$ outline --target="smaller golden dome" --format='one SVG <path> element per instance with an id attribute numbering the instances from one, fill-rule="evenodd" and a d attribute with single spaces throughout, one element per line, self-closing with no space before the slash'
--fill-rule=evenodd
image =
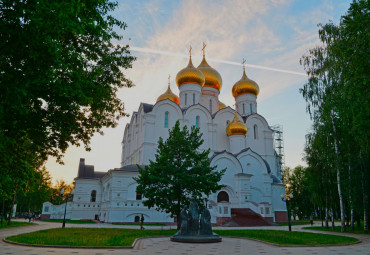
<path id="1" fill-rule="evenodd" d="M 203 53 L 203 59 L 199 66 L 196 68 L 199 70 L 204 74 L 205 80 L 204 87 L 211 87 L 216 89 L 219 91 L 221 90 L 222 84 L 222 80 L 221 76 L 218 72 L 218 71 L 211 67 L 207 62 L 205 58 L 205 56 Z"/>
<path id="2" fill-rule="evenodd" d="M 176 82 L 179 88 L 182 84 L 189 83 L 193 83 L 198 84 L 201 86 L 203 86 L 205 81 L 205 78 L 202 72 L 201 72 L 193 66 L 191 58 L 191 55 L 190 57 L 188 66 L 183 69 L 179 71 L 176 77 Z"/>
<path id="3" fill-rule="evenodd" d="M 239 119 L 235 110 L 235 115 L 233 121 L 228 124 L 226 128 L 226 130 L 227 136 L 236 135 L 246 135 L 247 133 L 247 128 L 243 122 L 239 120 Z"/>
<path id="4" fill-rule="evenodd" d="M 219 110 L 220 110 L 227 107 L 223 102 L 219 101 L 218 100 Z"/>
<path id="5" fill-rule="evenodd" d="M 169 81 L 167 91 L 163 94 L 158 97 L 156 102 L 162 101 L 163 100 L 168 99 L 174 102 L 179 105 L 179 97 L 172 92 L 170 88 L 170 83 Z"/>
<path id="6" fill-rule="evenodd" d="M 245 71 L 245 69 L 243 66 L 243 75 L 241 79 L 237 82 L 234 85 L 232 89 L 232 93 L 234 97 L 235 98 L 240 95 L 245 94 L 252 94 L 258 96 L 259 92 L 259 88 L 258 84 L 254 81 L 248 78 Z"/>

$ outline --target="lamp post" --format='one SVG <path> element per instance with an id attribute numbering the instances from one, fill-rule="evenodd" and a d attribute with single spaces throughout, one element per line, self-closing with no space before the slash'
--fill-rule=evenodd
<path id="1" fill-rule="evenodd" d="M 287 196 L 287 198 L 285 194 L 282 194 L 281 197 L 282 201 L 286 202 L 286 206 L 287 210 L 288 218 L 289 231 L 291 231 L 291 225 L 290 216 L 291 218 L 290 213 L 289 203 L 290 199 L 294 198 L 293 197 L 293 194 L 291 193 Z"/>
<path id="2" fill-rule="evenodd" d="M 62 228 L 65 228 L 66 218 L 66 211 L 68 200 L 71 196 L 72 198 L 73 192 L 73 190 L 71 193 L 66 195 L 66 199 L 65 208 L 63 221 Z M 61 196 L 63 196 L 65 192 L 64 189 L 60 189 L 62 190 L 60 192 Z"/>
<path id="3" fill-rule="evenodd" d="M 204 198 L 205 202 L 205 208 L 207 209 L 208 198 Z"/>

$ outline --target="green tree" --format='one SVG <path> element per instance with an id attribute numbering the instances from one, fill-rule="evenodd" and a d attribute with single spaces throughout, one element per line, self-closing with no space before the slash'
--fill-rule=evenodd
<path id="1" fill-rule="evenodd" d="M 127 25 L 108 14 L 117 7 L 117 3 L 106 0 L 76 1 L 19 0 L 3 0 L 0 5 L 0 153 L 0 166 L 2 177 L 6 175 L 10 180 L 0 193 L 6 192 L 14 203 L 17 191 L 26 187 L 27 181 L 49 156 L 55 156 L 61 162 L 62 156 L 70 144 L 78 146 L 83 143 L 88 151 L 91 137 L 96 132 L 102 133 L 102 127 L 115 127 L 119 118 L 125 115 L 123 102 L 115 95 L 119 88 L 133 86 L 132 82 L 125 77 L 124 70 L 130 68 L 135 58 L 131 56 L 127 46 L 123 47 L 113 43 L 123 38 L 116 31 L 124 30 Z"/>
<path id="2" fill-rule="evenodd" d="M 314 122 L 312 137 L 317 136 L 326 142 L 327 150 L 323 149 L 325 142 L 321 142 L 322 145 L 315 148 L 308 148 L 307 152 L 313 152 L 317 150 L 325 154 L 321 156 L 313 154 L 308 155 L 310 159 L 309 168 L 321 165 L 326 172 L 330 174 L 330 169 L 335 169 L 337 190 L 336 195 L 339 199 L 342 231 L 345 231 L 345 212 L 351 216 L 352 226 L 356 208 L 363 210 L 364 228 L 366 233 L 368 229 L 368 211 L 369 207 L 368 198 L 369 190 L 368 186 L 369 172 L 369 145 L 370 111 L 369 92 L 370 66 L 369 30 L 370 19 L 369 12 L 370 2 L 366 0 L 354 0 L 347 13 L 342 17 L 339 26 L 332 23 L 320 25 L 319 35 L 322 45 L 309 50 L 308 54 L 302 57 L 301 62 L 309 76 L 308 81 L 301 91 L 307 102 L 308 109 Z M 329 188 L 329 196 L 333 197 L 335 193 L 333 189 Z M 357 193 L 362 197 L 362 203 L 358 205 Z M 328 176 L 329 187 L 333 179 Z M 357 180 L 362 185 L 353 185 Z M 308 146 L 320 144 L 316 142 Z M 311 141 L 317 141 L 314 137 Z"/>
<path id="3" fill-rule="evenodd" d="M 226 170 L 216 171 L 216 166 L 210 167 L 210 161 L 208 157 L 210 149 L 203 151 L 199 149 L 203 143 L 202 134 L 199 133 L 199 129 L 193 126 L 190 131 L 185 125 L 181 130 L 179 121 L 177 121 L 174 127 L 169 132 L 169 138 L 165 141 L 161 138 L 159 139 L 157 152 L 155 156 L 155 161 L 150 161 L 150 164 L 139 170 L 140 174 L 137 178 L 134 178 L 138 184 L 136 191 L 144 196 L 145 200 L 142 202 L 150 208 L 154 207 L 156 210 L 168 213 L 173 217 L 177 216 L 177 227 L 179 228 L 181 224 L 181 220 L 180 213 L 183 206 L 189 204 L 190 198 L 195 198 L 202 207 L 202 199 L 222 188 L 218 183 Z"/>
<path id="4" fill-rule="evenodd" d="M 287 194 L 293 193 L 293 197 L 289 203 L 294 216 L 297 215 L 301 219 L 308 218 L 312 215 L 314 211 L 314 207 L 310 198 L 311 196 L 309 188 L 309 184 L 307 176 L 307 168 L 301 166 L 297 166 L 292 170 L 288 169 L 284 169 L 284 183 L 287 187 Z"/>
<path id="5" fill-rule="evenodd" d="M 334 229 L 334 213 L 337 207 L 337 189 L 335 185 L 336 172 L 333 166 L 333 162 L 335 159 L 333 140 L 330 134 L 330 129 L 331 125 L 323 125 L 315 122 L 314 127 L 314 132 L 309 134 L 306 136 L 305 155 L 305 159 L 308 165 L 308 170 L 307 174 L 312 203 L 320 207 L 320 211 L 323 215 L 323 208 L 325 211 L 325 227 L 329 228 L 328 221 L 331 215 L 332 226 Z"/>
<path id="6" fill-rule="evenodd" d="M 359 180 L 362 185 L 356 185 L 360 190 L 360 194 L 362 197 L 362 204 L 364 223 L 364 230 L 368 233 L 369 197 L 369 187 L 370 169 L 369 165 L 370 155 L 369 145 L 370 137 L 369 131 L 370 127 L 370 106 L 370 95 L 369 91 L 370 69 L 370 50 L 369 46 L 370 42 L 369 32 L 370 17 L 369 13 L 370 1 L 366 0 L 359 0 L 352 3 L 348 11 L 347 15 L 343 16 L 340 25 L 341 36 L 336 45 L 339 63 L 343 65 L 342 80 L 342 100 L 349 104 L 341 104 L 339 109 L 341 117 L 346 120 L 351 142 L 356 141 L 356 147 L 351 149 L 351 156 L 355 161 L 351 160 L 351 164 L 357 161 L 360 163 L 356 168 L 356 172 L 359 172 Z"/>
<path id="7" fill-rule="evenodd" d="M 50 200 L 53 190 L 51 183 L 51 178 L 49 173 L 44 166 L 42 168 L 35 171 L 33 178 L 29 179 L 25 190 L 19 191 L 16 198 L 17 206 L 18 211 L 23 212 L 41 212 L 43 203 Z"/>
<path id="8" fill-rule="evenodd" d="M 33 145 L 25 135 L 11 139 L 7 137 L 1 141 L 5 142 L 0 144 L 0 161 L 2 180 L 1 193 L 3 193 L 3 203 L 2 207 L 3 215 L 12 215 L 13 206 L 16 200 L 16 196 L 19 192 L 23 192 L 26 189 L 28 181 L 34 177 L 35 171 L 40 165 L 40 161 L 36 154 L 31 149 Z M 11 219 L 9 216 L 8 225 L 10 225 Z M 1 133 L 0 138 L 1 140 Z"/>
<path id="9" fill-rule="evenodd" d="M 51 197 L 49 201 L 53 204 L 61 204 L 64 202 L 66 195 L 72 193 L 70 192 L 74 189 L 74 185 L 73 183 L 69 184 L 64 181 L 63 179 L 60 179 L 56 181 L 56 183 L 52 189 L 52 192 Z M 62 189 L 64 190 L 64 194 L 62 196 L 60 193 Z"/>
<path id="10" fill-rule="evenodd" d="M 331 135 L 334 140 L 334 151 L 336 157 L 333 162 L 333 166 L 336 170 L 336 176 L 337 186 L 340 204 L 342 231 L 345 232 L 344 205 L 340 170 L 338 141 L 339 139 L 337 131 L 337 111 L 336 107 L 338 103 L 338 98 L 336 96 L 340 82 L 340 68 L 335 68 L 335 58 L 331 50 L 331 46 L 337 38 L 338 34 L 338 28 L 332 24 L 327 24 L 322 26 L 319 32 L 323 45 L 309 50 L 309 54 L 302 57 L 301 62 L 309 76 L 308 82 L 304 86 L 301 92 L 308 104 L 308 110 L 312 118 L 316 124 L 321 123 L 331 127 Z"/>

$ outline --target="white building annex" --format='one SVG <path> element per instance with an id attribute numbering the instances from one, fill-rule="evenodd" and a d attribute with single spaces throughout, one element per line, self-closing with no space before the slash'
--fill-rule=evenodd
<path id="1" fill-rule="evenodd" d="M 132 222 L 139 221 L 139 216 L 143 214 L 146 222 L 158 222 L 173 223 L 174 219 L 165 214 L 144 206 L 142 195 L 136 193 L 136 184 L 133 178 L 138 175 L 138 165 L 145 165 L 154 160 L 159 137 L 167 139 L 169 131 L 179 119 L 181 125 L 194 126 L 198 127 L 203 135 L 204 142 L 201 149 L 210 149 L 210 163 L 220 169 L 227 168 L 221 182 L 226 187 L 208 197 L 208 206 L 212 216 L 212 223 L 223 224 L 227 222 L 238 225 L 260 225 L 267 222 L 285 221 L 287 219 L 285 202 L 280 198 L 285 192 L 281 179 L 279 160 L 274 148 L 273 131 L 264 117 L 257 113 L 257 97 L 260 91 L 257 83 L 247 77 L 244 65 L 241 79 L 234 84 L 233 89 L 222 93 L 232 93 L 236 102 L 236 110 L 224 105 L 218 98 L 222 87 L 222 79 L 219 73 L 207 64 L 203 47 L 203 59 L 197 68 L 193 66 L 191 56 L 188 65 L 177 73 L 176 82 L 180 92 L 178 96 L 172 93 L 169 82 L 167 91 L 158 97 L 155 104 L 141 103 L 137 112 L 132 114 L 130 123 L 126 125 L 123 136 L 122 144 L 121 167 L 102 172 L 94 172 L 94 166 L 85 164 L 85 160 L 81 159 L 75 183 L 73 201 L 67 204 L 67 219 L 77 220 L 94 219 L 106 222 Z M 46 201 L 43 207 L 43 218 L 62 218 L 64 214 L 64 205 L 56 206 Z"/>

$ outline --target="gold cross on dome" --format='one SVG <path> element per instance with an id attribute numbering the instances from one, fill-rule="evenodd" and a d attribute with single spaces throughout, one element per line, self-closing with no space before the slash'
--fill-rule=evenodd
<path id="1" fill-rule="evenodd" d="M 189 53 L 191 57 L 192 46 L 190 44 Z"/>
<path id="2" fill-rule="evenodd" d="M 168 84 L 170 84 L 170 75 L 169 73 L 168 80 Z"/>
<path id="3" fill-rule="evenodd" d="M 203 42 L 202 53 L 203 51 L 203 56 L 205 56 L 205 49 L 207 45 L 206 46 L 205 42 Z"/>
<path id="4" fill-rule="evenodd" d="M 245 68 L 246 59 L 244 58 L 243 57 L 242 64 L 243 68 Z"/>

